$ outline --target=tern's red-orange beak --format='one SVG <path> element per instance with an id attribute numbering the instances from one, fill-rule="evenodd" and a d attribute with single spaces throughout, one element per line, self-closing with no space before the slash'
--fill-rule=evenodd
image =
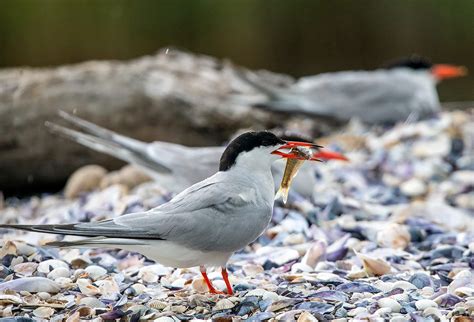
<path id="1" fill-rule="evenodd" d="M 467 75 L 467 68 L 463 66 L 457 66 L 445 64 L 437 64 L 432 67 L 431 72 L 435 77 L 436 79 L 441 80 L 452 78 L 459 77 Z"/>
<path id="2" fill-rule="evenodd" d="M 296 159 L 313 161 L 332 160 L 339 160 L 348 161 L 348 158 L 341 154 L 333 151 L 319 150 L 323 147 L 313 143 L 306 142 L 292 141 L 287 141 L 285 145 L 282 146 L 278 149 L 272 152 L 272 154 L 280 155 L 283 158 Z M 316 151 L 311 158 L 307 159 L 296 153 L 292 152 L 283 152 L 279 150 L 286 149 L 290 149 L 295 147 L 304 147 L 316 149 Z"/>

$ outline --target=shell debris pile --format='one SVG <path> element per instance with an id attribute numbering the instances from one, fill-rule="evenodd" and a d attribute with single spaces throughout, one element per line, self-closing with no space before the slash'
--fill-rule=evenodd
<path id="1" fill-rule="evenodd" d="M 229 268 L 235 296 L 209 295 L 198 269 L 172 269 L 150 261 L 139 254 L 116 250 L 94 249 L 59 249 L 43 247 L 44 243 L 61 237 L 4 230 L 0 254 L 0 313 L 2 317 L 21 316 L 24 321 L 76 321 L 80 320 L 169 321 L 200 319 L 239 320 L 356 321 L 472 321 L 474 316 L 474 118 L 471 111 L 444 112 L 438 119 L 398 125 L 392 128 L 352 129 L 325 139 L 329 148 L 342 150 L 352 162 L 330 162 L 316 165 L 318 181 L 311 201 L 293 194 L 286 206 L 277 202 L 271 224 L 267 231 L 253 243 L 231 258 Z M 96 185 L 76 198 L 66 198 L 60 194 L 29 198 L 25 200 L 7 199 L 0 215 L 1 223 L 63 223 L 98 220 L 149 209 L 165 202 L 171 197 L 158 182 L 134 182 L 125 189 L 120 175 L 127 176 L 128 170 L 106 177 L 105 171 L 93 166 L 95 173 L 88 176 Z M 208 274 L 216 287 L 224 291 L 225 285 L 217 270 Z M 78 185 L 82 179 L 76 174 L 73 184 Z M 351 148 L 351 142 L 357 142 L 357 147 Z"/>

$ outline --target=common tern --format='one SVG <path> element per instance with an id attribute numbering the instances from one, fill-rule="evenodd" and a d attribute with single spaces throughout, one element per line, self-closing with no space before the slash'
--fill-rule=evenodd
<path id="1" fill-rule="evenodd" d="M 441 109 L 436 87 L 441 80 L 462 76 L 468 73 L 464 67 L 443 64 L 435 65 L 429 61 L 418 56 L 412 56 L 387 65 L 383 68 L 371 71 L 346 71 L 320 74 L 301 78 L 291 86 L 283 88 L 278 88 L 264 83 L 253 73 L 236 70 L 236 75 L 262 95 L 262 99 L 252 102 L 254 106 L 267 108 L 272 110 L 290 113 L 298 113 L 329 118 L 344 122 L 354 118 L 370 124 L 383 123 L 392 123 L 406 120 L 410 117 L 421 119 L 435 115 Z"/>
<path id="2" fill-rule="evenodd" d="M 193 185 L 174 197 L 171 201 L 148 211 L 128 214 L 112 219 L 90 223 L 39 225 L 26 225 L 14 224 L 0 225 L 0 228 L 10 228 L 38 232 L 87 237 L 76 241 L 65 241 L 51 242 L 49 246 L 66 247 L 105 247 L 136 251 L 166 266 L 183 268 L 199 266 L 203 277 L 211 293 L 218 293 L 206 275 L 206 268 L 210 266 L 220 266 L 228 295 L 233 293 L 226 269 L 226 263 L 233 252 L 243 248 L 262 234 L 271 219 L 275 193 L 273 179 L 270 169 L 273 162 L 280 158 L 299 158 L 299 155 L 283 150 L 301 146 L 319 148 L 314 144 L 305 142 L 285 141 L 270 132 L 247 132 L 232 140 L 221 156 L 218 172 L 206 179 Z M 312 160 L 316 160 L 313 154 Z"/>
<path id="3" fill-rule="evenodd" d="M 203 180 L 216 172 L 219 167 L 219 159 L 225 148 L 220 146 L 208 147 L 190 147 L 168 142 L 156 141 L 149 143 L 130 138 L 104 128 L 61 110 L 59 114 L 62 118 L 81 129 L 83 133 L 54 123 L 46 122 L 46 126 L 53 132 L 72 140 L 99 152 L 107 154 L 140 167 L 157 182 L 171 192 L 178 193 L 191 185 Z M 306 198 L 311 198 L 316 181 L 315 166 L 307 161 L 301 168 L 292 185 L 292 191 Z M 272 172 L 277 190 L 282 177 L 285 165 L 282 159 L 272 165 Z M 283 139 L 309 142 L 310 139 L 292 134 L 282 136 Z M 318 156 L 323 160 L 327 159 L 323 153 Z"/>

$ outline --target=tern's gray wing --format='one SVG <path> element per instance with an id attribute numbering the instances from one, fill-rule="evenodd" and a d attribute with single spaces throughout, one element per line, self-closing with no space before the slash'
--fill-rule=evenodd
<path id="1" fill-rule="evenodd" d="M 301 80 L 292 88 L 299 93 L 308 107 L 316 104 L 318 108 L 337 119 L 346 120 L 356 117 L 368 122 L 376 122 L 405 120 L 411 113 L 419 111 L 423 113 L 426 109 L 431 110 L 437 103 L 434 84 L 427 83 L 427 78 L 404 71 L 388 71 L 383 70 L 370 72 L 347 72 L 324 74 L 310 78 Z"/>
<path id="2" fill-rule="evenodd" d="M 234 251 L 243 247 L 259 236 L 268 223 L 271 213 L 271 204 L 256 202 L 259 197 L 259 192 L 255 189 L 238 183 L 224 182 L 220 179 L 222 172 L 189 188 L 178 195 L 170 202 L 146 212 L 134 213 L 101 222 L 60 225 L 4 225 L 0 227 L 21 229 L 25 230 L 49 233 L 74 235 L 92 237 L 101 237 L 127 239 L 150 239 L 171 241 L 190 248 L 201 250 Z"/>

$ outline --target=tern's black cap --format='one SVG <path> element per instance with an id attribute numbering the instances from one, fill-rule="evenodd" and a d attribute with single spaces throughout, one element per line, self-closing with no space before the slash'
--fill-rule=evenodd
<path id="1" fill-rule="evenodd" d="M 429 59 L 422 57 L 418 55 L 413 55 L 411 56 L 395 60 L 384 65 L 385 69 L 403 68 L 403 67 L 408 68 L 415 70 L 427 70 L 433 67 L 432 63 Z"/>
<path id="2" fill-rule="evenodd" d="M 274 134 L 270 132 L 265 131 L 255 132 L 247 132 L 240 135 L 231 141 L 223 153 L 221 157 L 220 162 L 219 171 L 225 171 L 229 169 L 234 165 L 237 158 L 240 153 L 245 152 L 251 151 L 255 148 L 269 146 L 284 145 L 285 141 L 281 139 Z"/>

